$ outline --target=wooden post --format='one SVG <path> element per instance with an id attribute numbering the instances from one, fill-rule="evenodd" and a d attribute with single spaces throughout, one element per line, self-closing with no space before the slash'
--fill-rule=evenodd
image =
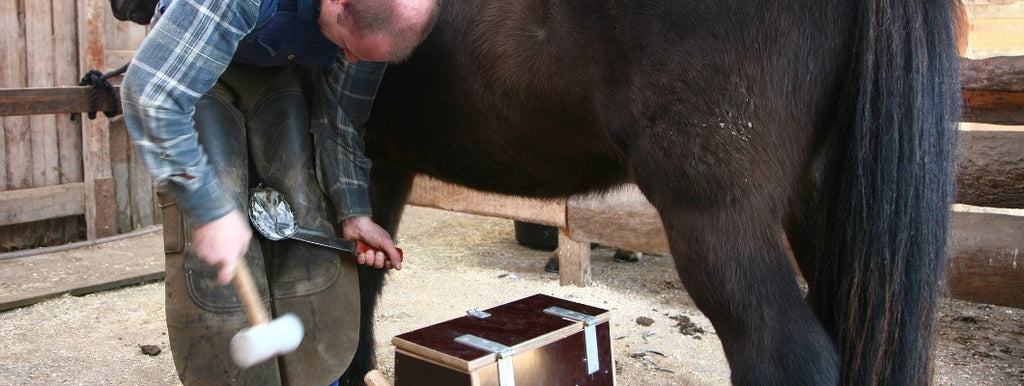
<path id="1" fill-rule="evenodd" d="M 100 113 L 95 120 L 89 120 L 86 114 L 81 114 L 82 123 L 82 137 L 85 191 L 85 211 L 87 240 L 116 234 L 116 200 L 114 192 L 115 185 L 110 168 L 110 161 L 108 145 L 108 123 L 106 118 Z M 78 23 L 80 72 L 84 74 L 91 69 L 105 70 L 104 25 L 107 4 L 100 0 L 80 0 L 79 5 L 79 18 Z"/>
<path id="2" fill-rule="evenodd" d="M 572 285 L 577 286 L 588 286 L 592 283 L 591 258 L 590 241 L 578 241 L 571 238 L 569 229 L 565 228 L 558 228 L 558 246 L 556 251 L 559 263 L 559 281 L 562 286 Z"/>
<path id="3" fill-rule="evenodd" d="M 115 117 L 109 121 L 108 131 L 109 139 L 109 155 L 111 162 L 112 175 L 117 183 L 115 187 L 116 207 L 116 225 L 119 233 L 131 231 L 133 227 L 131 205 L 131 181 L 129 173 L 130 167 L 128 149 L 125 143 L 129 143 L 128 136 L 122 117 Z"/>

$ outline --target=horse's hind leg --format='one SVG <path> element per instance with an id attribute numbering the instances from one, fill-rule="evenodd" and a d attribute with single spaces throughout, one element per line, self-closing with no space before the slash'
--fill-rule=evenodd
<path id="1" fill-rule="evenodd" d="M 817 176 L 813 171 L 809 171 L 802 183 L 798 184 L 794 199 L 790 200 L 789 208 L 784 223 L 784 227 L 794 259 L 810 289 L 816 288 L 811 284 L 818 280 L 816 276 L 819 262 L 814 251 L 815 220 L 819 214 L 817 210 L 818 206 L 820 182 L 817 181 Z"/>
<path id="2" fill-rule="evenodd" d="M 635 178 L 641 189 L 660 212 L 680 278 L 692 298 L 713 324 L 721 340 L 732 371 L 732 381 L 737 384 L 836 384 L 839 365 L 834 344 L 805 302 L 797 285 L 782 230 L 782 214 L 788 185 L 766 171 L 780 164 L 771 160 L 742 159 L 740 154 L 780 154 L 769 152 L 750 152 L 728 146 L 712 147 L 691 142 L 704 141 L 722 144 L 716 133 L 702 133 L 706 138 L 650 135 L 638 142 L 632 159 Z M 698 151 L 709 148 L 720 149 L 714 152 Z"/>

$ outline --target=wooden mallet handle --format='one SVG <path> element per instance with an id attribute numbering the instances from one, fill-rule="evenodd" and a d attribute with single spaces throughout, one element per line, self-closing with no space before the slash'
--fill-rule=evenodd
<path id="1" fill-rule="evenodd" d="M 367 386 L 391 386 L 391 384 L 384 375 L 383 373 L 376 369 L 372 369 L 364 377 L 364 381 Z"/>
<path id="2" fill-rule="evenodd" d="M 263 303 L 253 279 L 251 272 L 248 267 L 244 256 L 240 256 L 237 265 L 235 276 L 233 280 L 234 285 L 242 302 L 251 325 L 254 326 L 270 322 L 270 316 Z"/>

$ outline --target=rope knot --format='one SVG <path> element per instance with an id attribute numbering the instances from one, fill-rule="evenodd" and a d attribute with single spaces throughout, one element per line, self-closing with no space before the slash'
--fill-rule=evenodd
<path id="1" fill-rule="evenodd" d="M 90 97 L 90 108 L 88 112 L 89 119 L 95 119 L 97 111 L 99 110 L 99 98 L 105 93 L 113 103 L 113 108 L 103 111 L 104 115 L 110 118 L 118 115 L 122 112 L 120 99 L 113 85 L 109 82 L 108 78 L 122 74 L 127 70 L 127 64 L 115 70 L 105 74 L 95 69 L 87 72 L 80 80 L 79 86 L 92 86 L 92 91 Z M 70 118 L 74 121 L 74 113 Z"/>

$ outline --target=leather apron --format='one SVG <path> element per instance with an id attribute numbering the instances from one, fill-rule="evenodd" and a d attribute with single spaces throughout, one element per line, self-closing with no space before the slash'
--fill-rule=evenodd
<path id="1" fill-rule="evenodd" d="M 258 236 L 257 232 L 245 256 L 265 304 L 274 316 L 293 312 L 304 322 L 305 336 L 297 351 L 244 370 L 234 365 L 229 356 L 229 342 L 232 336 L 249 325 L 233 286 L 219 286 L 216 282 L 217 269 L 199 260 L 192 251 L 190 228 L 174 204 L 161 197 L 166 255 L 166 313 L 171 349 L 180 379 L 187 385 L 247 384 L 252 385 L 326 385 L 338 379 L 353 358 L 359 339 L 360 306 L 357 266 L 353 255 L 292 240 L 270 241 Z M 297 66 L 262 68 L 232 65 L 196 106 L 194 119 L 200 142 L 225 187 L 233 192 L 239 208 L 247 209 L 249 189 L 259 184 L 276 189 L 290 202 L 298 226 L 330 234 L 340 234 L 332 225 L 333 209 L 317 181 L 314 149 L 310 129 L 310 114 L 312 93 L 317 92 L 311 71 Z"/>

